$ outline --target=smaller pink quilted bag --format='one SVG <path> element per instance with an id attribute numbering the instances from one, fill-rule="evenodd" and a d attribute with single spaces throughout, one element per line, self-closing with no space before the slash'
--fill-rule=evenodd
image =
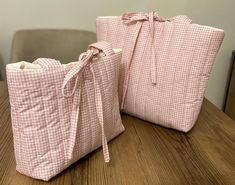
<path id="1" fill-rule="evenodd" d="M 81 54 L 78 62 L 74 62 L 64 65 L 55 59 L 40 58 L 32 63 L 22 62 L 7 65 L 7 77 L 11 109 L 12 126 L 14 139 L 14 145 L 16 161 L 16 168 L 19 172 L 37 179 L 48 180 L 79 159 L 102 145 L 105 162 L 109 162 L 109 155 L 107 142 L 115 137 L 124 131 L 119 112 L 118 91 L 119 63 L 121 58 L 121 50 L 113 50 L 108 42 L 98 42 L 89 46 L 87 52 Z"/>

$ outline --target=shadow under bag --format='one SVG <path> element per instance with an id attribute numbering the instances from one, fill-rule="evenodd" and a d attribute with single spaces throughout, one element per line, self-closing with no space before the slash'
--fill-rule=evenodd
<path id="1" fill-rule="evenodd" d="M 111 43 L 113 47 L 123 48 L 123 52 L 121 62 L 119 89 L 119 95 L 121 110 L 129 114 L 154 123 L 181 131 L 187 132 L 192 128 L 196 121 L 201 107 L 210 72 L 217 53 L 224 38 L 224 31 L 220 29 L 210 27 L 196 24 L 192 24 L 190 19 L 186 16 L 182 15 L 167 19 L 162 18 L 156 13 L 152 12 L 148 14 L 144 13 L 127 13 L 122 16 L 98 17 L 96 21 L 97 27 L 97 38 Z"/>
<path id="2" fill-rule="evenodd" d="M 37 179 L 48 180 L 85 155 L 101 146 L 102 144 L 105 162 L 109 162 L 109 155 L 107 142 L 115 137 L 124 131 L 120 116 L 118 97 L 118 87 L 119 65 L 121 57 L 121 50 L 115 52 L 107 42 L 99 42 L 90 45 L 87 51 L 81 54 L 78 62 L 74 62 L 64 65 L 55 59 L 40 58 L 32 63 L 24 62 L 15 63 L 7 65 L 7 77 L 10 101 L 15 154 L 17 167 L 16 167 L 19 172 Z"/>

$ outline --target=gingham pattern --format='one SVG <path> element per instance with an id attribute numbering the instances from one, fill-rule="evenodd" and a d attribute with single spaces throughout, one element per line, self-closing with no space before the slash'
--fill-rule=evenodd
<path id="1" fill-rule="evenodd" d="M 97 38 L 111 43 L 113 47 L 123 48 L 121 63 L 119 86 L 119 98 L 121 101 L 121 109 L 125 112 L 145 120 L 167 127 L 186 132 L 192 128 L 196 121 L 200 110 L 211 69 L 217 53 L 224 37 L 224 31 L 219 29 L 214 28 L 191 23 L 191 21 L 187 16 L 181 15 L 168 19 L 164 19 L 155 13 L 127 13 L 122 16 L 112 17 L 98 17 L 96 21 L 97 23 Z"/>
<path id="2" fill-rule="evenodd" d="M 37 59 L 34 63 L 42 67 L 39 69 L 13 69 L 11 64 L 7 64 L 7 76 L 9 93 L 11 108 L 12 126 L 13 130 L 15 154 L 18 171 L 26 175 L 39 179 L 48 180 L 85 155 L 103 145 L 104 157 L 107 163 L 109 160 L 107 142 L 119 134 L 124 131 L 120 116 L 118 98 L 118 88 L 119 64 L 121 57 L 121 52 L 114 53 L 109 44 L 105 42 L 100 42 L 90 46 L 87 52 L 82 54 L 79 61 L 64 66 L 58 61 L 51 59 Z"/>

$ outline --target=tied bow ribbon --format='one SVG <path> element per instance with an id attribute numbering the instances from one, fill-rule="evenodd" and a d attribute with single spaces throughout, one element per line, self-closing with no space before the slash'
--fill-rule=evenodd
<path id="1" fill-rule="evenodd" d="M 126 13 L 122 15 L 122 19 L 125 24 L 129 24 L 136 23 L 138 21 L 157 21 L 159 22 L 170 21 L 174 18 L 166 19 L 164 19 L 159 16 L 156 12 L 149 12 L 151 13 L 146 14 L 148 13 Z"/>
<path id="2" fill-rule="evenodd" d="M 149 13 L 126 13 L 122 15 L 122 20 L 124 24 L 129 25 L 136 24 L 136 28 L 135 26 L 134 31 L 132 30 L 131 34 L 133 40 L 130 41 L 131 45 L 131 47 L 129 44 L 129 48 L 131 48 L 128 52 L 132 53 L 132 54 L 129 60 L 131 61 L 133 56 L 134 51 L 138 38 L 143 22 L 148 21 L 149 23 L 149 30 L 151 39 L 150 44 L 151 50 L 150 67 L 150 71 L 151 81 L 153 85 L 156 85 L 158 80 L 157 76 L 157 72 L 156 63 L 157 63 L 156 54 L 154 47 L 155 43 L 155 37 L 154 39 L 155 32 L 154 28 L 155 28 L 154 21 L 161 22 L 169 22 L 180 23 L 189 24 L 193 21 L 184 15 L 180 15 L 172 18 L 166 19 L 162 18 L 155 12 L 151 12 Z M 128 86 L 130 70 L 130 61 L 127 71 L 127 75 L 125 76 L 124 83 L 122 100 L 121 109 L 124 109 L 124 104 Z"/>
<path id="3" fill-rule="evenodd" d="M 159 16 L 156 12 L 150 12 L 149 14 L 143 13 L 129 13 L 123 14 L 122 19 L 124 23 L 128 25 L 138 23 L 136 22 L 140 22 L 141 26 L 139 28 L 140 30 L 143 22 L 144 21 L 149 21 L 149 28 L 151 39 L 150 48 L 151 46 L 151 59 L 150 63 L 151 67 L 150 66 L 151 74 L 151 81 L 153 85 L 156 85 L 157 83 L 157 78 L 156 59 L 156 55 L 154 47 L 154 21 L 162 22 L 166 21 L 170 21 L 172 19 L 164 19 L 160 17 Z M 137 36 L 135 41 L 136 43 L 137 38 Z M 139 29 L 138 32 L 139 34 Z"/>
<path id="4" fill-rule="evenodd" d="M 85 67 L 89 67 L 88 68 L 92 75 L 94 85 L 95 93 L 95 103 L 98 120 L 101 127 L 103 153 L 105 162 L 109 162 L 110 160 L 107 141 L 104 129 L 103 110 L 102 100 L 102 96 L 99 84 L 94 72 L 92 61 L 96 59 L 100 53 L 100 52 L 99 48 L 90 47 L 87 51 L 87 52 L 82 53 L 79 58 L 79 62 L 73 66 L 67 74 L 62 85 L 62 93 L 64 97 L 69 97 L 74 96 L 74 100 L 75 104 L 72 109 L 71 124 L 71 129 L 72 131 L 70 137 L 69 152 L 68 150 L 70 160 L 72 157 L 76 139 L 77 131 L 77 126 L 79 114 L 79 104 L 81 96 L 82 83 L 81 82 L 82 80 L 80 79 L 81 75 L 80 75 Z M 73 85 L 72 90 L 69 88 L 65 88 L 67 87 L 71 87 L 70 81 L 75 80 L 75 82 Z M 79 84 L 80 86 L 80 90 L 76 89 L 76 88 Z"/>
<path id="5" fill-rule="evenodd" d="M 157 60 L 156 59 L 156 55 L 154 47 L 155 38 L 154 37 L 155 32 L 154 27 L 155 29 L 154 23 L 155 21 L 160 22 L 170 22 L 172 21 L 180 23 L 188 23 L 188 24 L 192 22 L 192 20 L 188 18 L 188 17 L 184 15 L 180 15 L 172 18 L 167 18 L 169 19 L 162 18 L 155 12 L 151 12 L 149 13 L 126 13 L 122 15 L 122 17 L 123 23 L 128 25 L 137 23 L 137 21 L 140 25 L 138 28 L 136 37 L 135 41 L 135 45 L 140 31 L 140 30 L 144 21 L 148 21 L 149 23 L 149 28 L 151 39 L 151 62 L 150 60 L 151 69 L 150 67 L 151 73 L 151 78 L 152 84 L 156 85 L 157 83 L 157 73 L 156 64 Z"/>

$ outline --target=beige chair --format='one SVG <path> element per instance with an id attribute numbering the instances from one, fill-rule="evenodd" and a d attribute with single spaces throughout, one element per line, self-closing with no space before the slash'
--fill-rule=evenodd
<path id="1" fill-rule="evenodd" d="M 40 57 L 47 58 L 52 58 L 60 60 L 62 63 L 66 63 L 78 60 L 79 55 L 87 49 L 88 45 L 96 41 L 96 37 L 95 33 L 88 31 L 75 30 L 45 29 L 36 29 L 34 30 L 25 30 L 17 31 L 14 36 L 12 44 L 11 58 L 11 62 L 27 61 L 31 62 Z"/>

